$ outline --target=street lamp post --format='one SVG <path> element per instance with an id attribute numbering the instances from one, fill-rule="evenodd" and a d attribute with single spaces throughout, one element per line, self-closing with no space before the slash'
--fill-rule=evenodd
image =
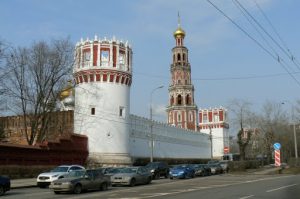
<path id="1" fill-rule="evenodd" d="M 153 129 L 152 114 L 152 96 L 154 92 L 155 91 L 164 87 L 162 86 L 164 85 L 160 86 L 156 88 L 155 88 L 151 91 L 150 98 L 150 128 L 151 144 L 151 151 L 150 162 L 153 162 L 154 143 L 153 134 Z"/>

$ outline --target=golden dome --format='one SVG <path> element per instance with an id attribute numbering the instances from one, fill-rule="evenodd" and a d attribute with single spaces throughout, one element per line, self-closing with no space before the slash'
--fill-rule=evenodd
<path id="1" fill-rule="evenodd" d="M 181 37 L 185 37 L 185 31 L 180 27 L 179 26 L 175 32 L 174 31 L 174 36 L 175 38 L 179 36 Z"/>
<path id="2" fill-rule="evenodd" d="M 70 96 L 74 93 L 73 90 L 72 82 L 70 81 L 68 81 L 68 85 L 64 88 L 62 90 L 59 95 L 60 99 L 60 100 L 64 100 L 66 98 Z"/>

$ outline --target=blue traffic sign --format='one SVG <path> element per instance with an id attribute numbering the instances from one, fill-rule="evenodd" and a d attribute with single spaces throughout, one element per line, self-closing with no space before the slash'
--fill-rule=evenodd
<path id="1" fill-rule="evenodd" d="M 273 147 L 274 147 L 275 150 L 280 150 L 281 146 L 281 144 L 279 143 L 274 143 Z"/>

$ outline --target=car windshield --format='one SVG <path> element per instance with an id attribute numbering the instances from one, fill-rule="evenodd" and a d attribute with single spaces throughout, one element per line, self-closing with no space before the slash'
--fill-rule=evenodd
<path id="1" fill-rule="evenodd" d="M 149 163 L 144 167 L 151 168 L 157 168 L 159 164 L 160 163 L 151 162 L 153 163 Z"/>
<path id="2" fill-rule="evenodd" d="M 119 173 L 136 173 L 137 169 L 138 168 L 123 168 L 119 170 Z"/>
<path id="3" fill-rule="evenodd" d="M 69 167 L 65 166 L 61 166 L 57 167 L 54 169 L 50 171 L 52 172 L 67 172 Z"/>
<path id="4" fill-rule="evenodd" d="M 112 174 L 117 173 L 121 172 L 119 171 L 123 169 L 121 168 L 107 168 L 105 171 L 105 173 L 111 173 Z"/>
<path id="5" fill-rule="evenodd" d="M 179 165 L 181 166 L 176 166 L 172 169 L 186 169 L 188 167 L 185 165 Z"/>
<path id="6" fill-rule="evenodd" d="M 83 177 L 85 175 L 85 171 L 83 170 L 75 170 L 77 171 L 72 171 L 66 176 L 69 177 Z"/>

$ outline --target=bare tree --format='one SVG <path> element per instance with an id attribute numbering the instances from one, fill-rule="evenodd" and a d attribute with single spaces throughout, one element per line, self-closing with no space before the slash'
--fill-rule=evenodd
<path id="1" fill-rule="evenodd" d="M 55 108 L 56 101 L 62 85 L 70 76 L 73 63 L 73 46 L 69 40 L 70 39 L 64 39 L 60 40 L 54 40 L 49 43 L 43 41 L 35 43 L 28 48 L 14 48 L 9 52 L 10 54 L 7 59 L 7 65 L 6 67 L 9 72 L 5 79 L 3 86 L 4 86 L 6 92 L 6 96 L 10 98 L 10 107 L 12 111 L 22 116 L 23 127 L 26 138 L 29 145 L 33 144 L 37 141 L 41 141 L 45 139 L 47 135 L 50 118 L 51 113 Z"/>
<path id="2" fill-rule="evenodd" d="M 244 160 L 246 156 L 246 149 L 250 141 L 251 137 L 252 127 L 251 125 L 254 121 L 250 119 L 254 117 L 250 117 L 252 113 L 251 114 L 250 107 L 250 102 L 243 100 L 242 100 L 235 99 L 230 102 L 229 109 L 233 114 L 234 115 L 233 119 L 233 123 L 237 126 L 238 126 L 237 141 L 239 148 L 241 160 Z M 245 127 L 247 127 L 247 130 L 245 130 Z"/>
<path id="3" fill-rule="evenodd" d="M 276 103 L 268 101 L 263 105 L 262 111 L 262 115 L 258 117 L 258 124 L 259 128 L 263 135 L 264 142 L 263 143 L 263 147 L 264 145 L 263 151 L 264 155 L 267 155 L 268 164 L 269 163 L 271 162 L 273 149 L 273 144 L 276 142 L 281 142 L 287 144 L 288 137 L 289 133 L 288 126 L 288 118 L 286 114 L 282 111 L 280 103 Z M 285 146 L 285 149 L 287 152 L 286 147 L 288 147 L 289 146 Z"/>

